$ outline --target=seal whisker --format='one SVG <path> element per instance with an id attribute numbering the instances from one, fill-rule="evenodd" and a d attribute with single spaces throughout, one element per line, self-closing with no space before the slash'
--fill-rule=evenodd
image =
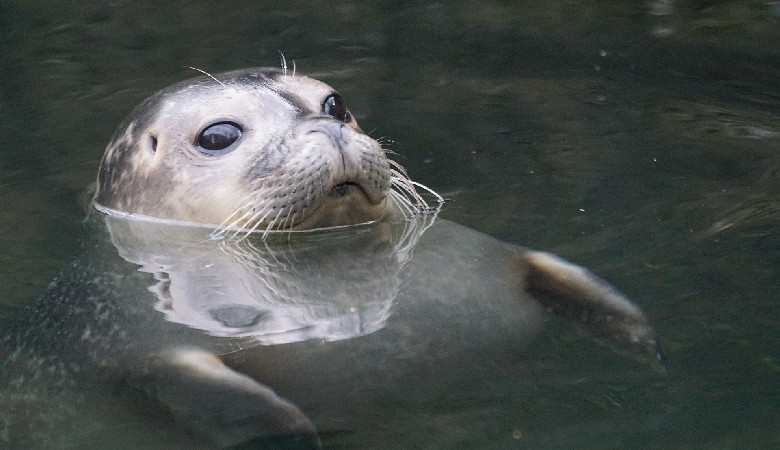
<path id="1" fill-rule="evenodd" d="M 289 228 L 291 229 L 292 227 L 295 223 L 296 213 L 293 213 L 289 221 Z M 288 239 L 291 234 L 292 233 L 288 232 Z"/>
<path id="2" fill-rule="evenodd" d="M 403 195 L 395 191 L 391 191 L 388 193 L 396 202 L 396 203 L 402 211 L 401 211 L 404 216 L 408 218 L 414 215 L 414 209 L 411 205 L 408 199 Z"/>
<path id="3" fill-rule="evenodd" d="M 404 180 L 406 180 L 411 181 L 411 180 L 408 174 L 405 169 L 401 164 L 394 160 L 390 159 L 388 159 L 389 164 L 395 169 L 397 175 Z M 388 150 L 388 152 L 392 152 Z"/>
<path id="4" fill-rule="evenodd" d="M 247 219 L 257 214 L 252 206 L 252 201 L 249 200 L 239 207 L 231 214 L 228 217 L 218 224 L 215 230 L 212 234 L 212 237 L 224 237 L 224 232 L 236 228 L 240 229 L 242 223 L 247 223 L 252 219 Z M 239 216 L 236 215 L 243 210 L 246 211 Z M 233 233 L 232 237 L 235 237 L 237 233 Z"/>
<path id="5" fill-rule="evenodd" d="M 274 219 L 270 221 L 268 225 L 264 231 L 261 238 L 265 239 L 270 231 L 277 225 L 279 217 L 280 217 L 283 211 L 283 208 L 280 208 L 279 211 Z"/>
<path id="6" fill-rule="evenodd" d="M 420 203 L 417 197 L 416 193 L 408 183 L 404 182 L 395 182 L 397 179 L 393 179 L 392 187 L 395 191 L 404 196 L 410 205 L 417 205 Z"/>
<path id="7" fill-rule="evenodd" d="M 445 201 L 444 201 L 443 197 L 432 189 L 418 182 L 411 180 L 409 180 L 412 185 L 418 188 L 425 190 L 428 194 L 433 196 L 436 201 L 437 205 L 435 208 L 431 208 L 431 207 L 422 197 L 418 195 L 418 197 L 422 202 L 425 206 L 425 209 L 429 211 L 435 210 L 438 212 L 441 208 Z"/>
<path id="8" fill-rule="evenodd" d="M 253 215 L 250 219 L 254 224 L 248 229 L 245 228 L 241 231 L 244 231 L 244 235 L 238 240 L 243 240 L 256 231 L 272 211 L 272 208 L 269 209 L 269 205 L 257 212 L 257 214 Z M 268 231 L 268 227 L 272 225 L 268 224 L 263 235 L 264 238 Z M 264 215 L 258 219 L 256 218 L 262 214 Z"/>
<path id="9" fill-rule="evenodd" d="M 207 76 L 223 86 L 225 86 L 225 84 L 209 73 L 201 69 L 195 67 L 189 66 L 183 66 L 185 67 L 199 72 Z"/>
<path id="10" fill-rule="evenodd" d="M 414 186 L 409 179 L 395 169 L 391 169 L 391 182 L 392 188 L 394 188 L 400 193 L 408 197 L 408 201 L 418 207 L 424 207 L 428 206 L 415 190 Z"/>
<path id="11" fill-rule="evenodd" d="M 248 200 L 239 206 L 229 215 L 218 224 L 218 228 L 228 228 L 233 226 L 239 221 L 243 218 L 252 212 L 251 205 L 252 207 L 251 201 Z M 237 214 L 244 209 L 245 211 L 243 214 L 237 217 Z"/>
<path id="12" fill-rule="evenodd" d="M 236 227 L 241 227 L 242 223 L 246 223 L 250 220 L 249 218 L 256 214 L 255 209 L 249 201 L 247 204 L 240 206 L 236 211 L 231 217 L 236 217 L 232 222 L 226 225 L 231 228 Z M 244 213 L 237 217 L 236 216 L 237 212 L 244 210 L 246 211 Z"/>
<path id="13" fill-rule="evenodd" d="M 267 207 L 258 210 L 252 204 L 251 200 L 238 208 L 230 217 L 236 217 L 239 211 L 245 210 L 245 212 L 230 222 L 226 223 L 228 219 L 224 220 L 212 234 L 212 237 L 224 237 L 226 231 L 233 231 L 230 235 L 230 240 L 243 240 L 245 236 L 237 238 L 240 234 L 248 235 L 256 229 L 270 212 Z M 250 226 L 249 230 L 245 224 Z M 258 220 L 261 215 L 264 215 Z"/>
<path id="14" fill-rule="evenodd" d="M 295 215 L 294 210 L 293 208 L 289 208 L 287 216 L 282 222 L 280 225 L 279 229 L 285 229 L 292 226 L 294 223 L 294 219 Z"/>
<path id="15" fill-rule="evenodd" d="M 283 71 L 283 75 L 287 76 L 287 64 L 286 59 L 284 55 L 281 50 L 278 50 L 279 53 L 281 58 L 281 63 Z"/>
<path id="16" fill-rule="evenodd" d="M 426 186 L 411 180 L 406 173 L 405 169 L 398 163 L 390 159 L 389 161 L 392 167 L 391 172 L 391 191 L 396 195 L 392 196 L 399 202 L 406 205 L 409 209 L 410 214 L 419 213 L 428 213 L 439 210 L 444 202 L 443 198 L 437 193 Z M 423 189 L 429 194 L 433 196 L 437 204 L 434 208 L 417 192 L 416 187 Z"/>

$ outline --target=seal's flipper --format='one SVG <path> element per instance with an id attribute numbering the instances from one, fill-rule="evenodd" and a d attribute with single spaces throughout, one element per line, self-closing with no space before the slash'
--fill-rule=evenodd
<path id="1" fill-rule="evenodd" d="M 296 406 L 254 380 L 227 367 L 213 354 L 197 349 L 172 349 L 166 353 L 148 358 L 140 372 L 128 378 L 131 386 L 142 390 L 169 409 L 176 423 L 195 435 L 208 439 L 218 448 L 285 448 L 306 449 L 321 448 L 314 426 Z"/>
<path id="2" fill-rule="evenodd" d="M 613 341 L 639 348 L 646 355 L 658 363 L 662 358 L 662 352 L 658 343 L 655 330 L 644 313 L 639 307 L 609 284 L 581 266 L 569 262 L 550 253 L 533 251 L 525 251 L 518 258 L 519 267 L 526 291 L 549 310 L 575 321 L 581 325 L 587 333 L 599 338 L 607 338 Z"/>

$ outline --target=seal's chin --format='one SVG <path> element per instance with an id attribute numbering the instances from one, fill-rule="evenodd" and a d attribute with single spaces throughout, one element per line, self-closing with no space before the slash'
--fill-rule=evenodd
<path id="1" fill-rule="evenodd" d="M 351 225 L 376 221 L 382 219 L 386 213 L 387 199 L 386 195 L 376 199 L 371 199 L 363 188 L 353 182 L 346 182 L 335 185 L 321 203 L 310 216 L 292 226 L 292 230 L 303 230 Z"/>

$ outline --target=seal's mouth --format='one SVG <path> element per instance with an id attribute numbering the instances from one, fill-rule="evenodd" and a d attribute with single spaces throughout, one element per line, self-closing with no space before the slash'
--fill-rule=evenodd
<path id="1" fill-rule="evenodd" d="M 351 181 L 346 181 L 334 185 L 313 212 L 310 216 L 295 224 L 290 228 L 296 230 L 322 228 L 349 225 L 369 222 L 381 219 L 386 214 L 387 196 L 378 192 L 373 195 L 359 183 Z"/>
<path id="2" fill-rule="evenodd" d="M 344 182 L 334 186 L 331 190 L 332 194 L 339 196 L 344 196 L 349 194 L 351 190 L 355 188 L 363 190 L 361 186 L 356 183 L 352 182 Z"/>
<path id="3" fill-rule="evenodd" d="M 358 182 L 352 181 L 344 181 L 333 186 L 329 192 L 328 197 L 331 197 L 335 199 L 351 196 L 358 196 L 373 205 L 379 204 L 383 202 L 386 196 L 386 193 L 378 190 L 368 188 L 364 185 Z"/>

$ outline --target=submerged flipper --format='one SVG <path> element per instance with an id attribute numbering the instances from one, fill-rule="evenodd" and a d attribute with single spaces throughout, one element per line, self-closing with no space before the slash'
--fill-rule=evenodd
<path id="1" fill-rule="evenodd" d="M 642 310 L 630 300 L 605 281 L 599 278 L 583 267 L 546 252 L 526 251 L 519 256 L 518 261 L 526 290 L 530 294 L 547 309 L 576 322 L 583 327 L 588 334 L 598 338 L 607 338 L 619 344 L 626 344 L 639 350 L 643 356 L 648 357 L 654 362 L 660 362 L 663 356 L 655 330 Z"/>
<path id="2" fill-rule="evenodd" d="M 195 435 L 208 440 L 219 448 L 276 448 L 313 449 L 321 447 L 314 426 L 296 406 L 254 380 L 225 366 L 216 356 L 203 350 L 178 348 L 148 359 L 141 372 L 129 378 L 131 386 L 141 389 L 168 409 L 178 425 Z"/>

